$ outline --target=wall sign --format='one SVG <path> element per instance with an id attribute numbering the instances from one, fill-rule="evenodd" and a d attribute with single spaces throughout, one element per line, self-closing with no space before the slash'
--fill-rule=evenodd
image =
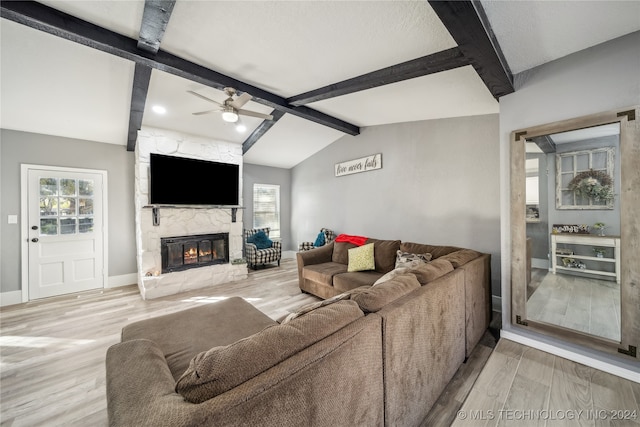
<path id="1" fill-rule="evenodd" d="M 335 176 L 337 177 L 357 173 L 379 169 L 382 168 L 381 153 L 376 154 L 358 159 L 348 161 L 335 164 Z"/>

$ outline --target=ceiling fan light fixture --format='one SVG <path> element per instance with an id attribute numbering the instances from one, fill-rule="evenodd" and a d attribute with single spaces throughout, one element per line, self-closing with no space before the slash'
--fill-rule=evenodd
<path id="1" fill-rule="evenodd" d="M 237 113 L 232 109 L 224 109 L 226 110 L 222 112 L 222 119 L 226 122 L 233 123 L 237 122 L 239 117 Z"/>

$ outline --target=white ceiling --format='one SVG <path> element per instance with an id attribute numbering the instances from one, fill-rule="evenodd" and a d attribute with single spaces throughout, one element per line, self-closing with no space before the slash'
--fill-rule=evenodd
<path id="1" fill-rule="evenodd" d="M 160 49 L 286 98 L 389 66 L 457 46 L 426 1 L 201 1 L 177 0 Z M 0 127 L 116 144 L 126 145 L 134 63 L 3 19 L 1 25 L 1 100 Z M 516 73 L 640 29 L 640 1 L 481 1 L 512 72 Z M 471 66 L 464 67 L 313 103 L 307 106 L 361 127 L 438 118 L 497 113 L 498 105 Z M 262 121 L 243 116 L 247 132 L 241 135 L 214 114 L 195 116 L 191 113 L 211 109 L 213 105 L 187 93 L 190 89 L 220 102 L 225 98 L 223 92 L 153 69 L 142 126 L 160 127 L 241 144 Z M 342 137 L 342 132 L 286 114 L 245 154 L 244 162 L 289 168 Z M 137 40 L 144 5 L 144 1 L 83 1 L 61 0 L 42 3 Z M 243 108 L 269 114 L 271 109 L 252 101 Z M 151 112 L 151 106 L 160 104 L 168 110 L 164 116 Z"/>

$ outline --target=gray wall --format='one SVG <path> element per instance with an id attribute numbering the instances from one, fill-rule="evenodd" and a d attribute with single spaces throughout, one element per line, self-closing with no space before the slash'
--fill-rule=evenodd
<path id="1" fill-rule="evenodd" d="M 281 235 L 282 247 L 283 251 L 290 251 L 297 250 L 297 245 L 292 241 L 290 228 L 291 220 L 291 170 L 243 163 L 243 203 L 245 208 L 243 212 L 243 226 L 247 229 L 253 227 L 253 187 L 254 183 L 265 184 L 280 185 Z"/>
<path id="2" fill-rule="evenodd" d="M 313 241 L 322 227 L 330 228 L 337 232 L 378 238 L 467 247 L 492 254 L 493 293 L 499 296 L 500 259 L 499 164 L 498 115 L 476 116 L 376 126 L 362 129 L 362 133 L 356 137 L 345 136 L 292 169 L 292 237 L 295 242 Z M 334 176 L 334 164 L 363 157 L 382 152 L 382 169 L 338 177 Z"/>
<path id="3" fill-rule="evenodd" d="M 20 216 L 21 164 L 31 164 L 106 170 L 108 177 L 108 213 L 109 277 L 136 273 L 136 258 L 134 216 L 134 154 L 126 151 L 126 147 L 117 145 L 84 141 L 53 136 L 2 129 L 0 147 L 1 177 L 0 186 L 1 190 L 0 203 L 1 214 L 0 227 L 2 242 L 0 248 L 1 272 L 0 293 L 21 290 L 20 231 L 20 224 L 7 224 L 7 215 L 12 214 Z"/>
<path id="4" fill-rule="evenodd" d="M 579 52 L 516 75 L 516 92 L 500 98 L 501 191 L 502 245 L 503 260 L 502 265 L 502 295 L 503 329 L 547 345 L 615 364 L 622 364 L 616 358 L 576 346 L 569 345 L 550 338 L 511 327 L 510 290 L 511 258 L 509 207 L 510 203 L 509 168 L 509 140 L 511 131 L 581 116 L 628 107 L 640 104 L 640 31 Z"/>

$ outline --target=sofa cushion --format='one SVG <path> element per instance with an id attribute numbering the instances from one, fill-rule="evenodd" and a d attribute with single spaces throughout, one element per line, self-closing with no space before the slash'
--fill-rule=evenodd
<path id="1" fill-rule="evenodd" d="M 269 238 L 265 232 L 261 230 L 246 239 L 248 243 L 252 243 L 256 245 L 257 249 L 265 249 L 269 248 L 273 246 L 273 242 Z"/>
<path id="2" fill-rule="evenodd" d="M 359 247 L 348 249 L 348 272 L 366 271 L 375 269 L 374 248 L 373 242 Z"/>
<path id="3" fill-rule="evenodd" d="M 131 323 L 122 329 L 121 342 L 138 339 L 147 339 L 155 342 L 162 351 L 175 381 L 183 374 L 194 356 L 215 346 L 227 345 L 258 332 L 265 328 L 277 324 L 274 320 L 240 297 L 232 297 L 225 300 L 188 309 Z"/>
<path id="4" fill-rule="evenodd" d="M 444 258 L 439 258 L 429 263 L 423 263 L 418 265 L 414 268 L 410 270 L 416 277 L 422 286 L 454 270 L 453 264 Z"/>
<path id="5" fill-rule="evenodd" d="M 339 292 L 345 292 L 361 286 L 370 286 L 383 275 L 373 270 L 372 271 L 352 272 L 347 272 L 335 275 L 333 278 L 333 285 L 335 290 Z"/>
<path id="6" fill-rule="evenodd" d="M 375 270 L 380 273 L 384 274 L 394 269 L 396 260 L 397 250 L 400 249 L 400 240 L 381 240 L 370 238 L 366 243 L 374 243 L 375 266 Z"/>
<path id="7" fill-rule="evenodd" d="M 335 242 L 334 240 L 334 244 L 332 258 L 332 262 L 338 263 L 346 265 L 348 264 L 348 251 L 349 249 L 357 247 L 355 244 L 346 242 Z"/>
<path id="8" fill-rule="evenodd" d="M 403 252 L 420 253 L 432 253 L 432 259 L 436 259 L 442 256 L 452 252 L 460 250 L 462 248 L 450 246 L 440 246 L 424 244 L 408 242 L 402 242 L 400 248 Z"/>
<path id="9" fill-rule="evenodd" d="M 332 285 L 332 282 L 335 275 L 347 272 L 347 265 L 334 262 L 326 262 L 328 263 L 314 264 L 305 266 L 302 271 L 303 278 L 316 282 L 328 285 Z"/>
<path id="10" fill-rule="evenodd" d="M 477 251 L 469 249 L 462 249 L 442 256 L 442 258 L 448 260 L 452 264 L 455 269 L 478 257 L 481 256 L 481 253 Z"/>
<path id="11" fill-rule="evenodd" d="M 224 347 L 215 347 L 194 357 L 188 368 L 176 384 L 176 391 L 188 401 L 194 403 L 201 403 L 229 390 L 256 376 L 286 359 L 346 326 L 364 315 L 354 301 L 340 301 L 334 304 L 319 308 L 290 322 L 269 327 L 251 336 Z"/>
<path id="12" fill-rule="evenodd" d="M 396 255 L 396 259 L 395 268 L 401 267 L 402 266 L 413 261 L 418 261 L 427 262 L 431 261 L 432 257 L 431 253 L 417 253 L 405 252 L 397 249 Z"/>
<path id="13" fill-rule="evenodd" d="M 303 305 L 287 315 L 278 323 L 284 324 L 289 322 L 296 318 L 297 318 L 319 308 L 332 304 L 336 302 L 350 298 L 350 292 L 348 291 L 343 293 L 339 294 L 327 299 Z"/>
<path id="14" fill-rule="evenodd" d="M 351 292 L 351 299 L 358 303 L 359 307 L 365 312 L 376 312 L 386 305 L 411 292 L 421 287 L 415 275 L 410 273 L 406 273 L 398 276 L 377 286 L 359 288 Z"/>

